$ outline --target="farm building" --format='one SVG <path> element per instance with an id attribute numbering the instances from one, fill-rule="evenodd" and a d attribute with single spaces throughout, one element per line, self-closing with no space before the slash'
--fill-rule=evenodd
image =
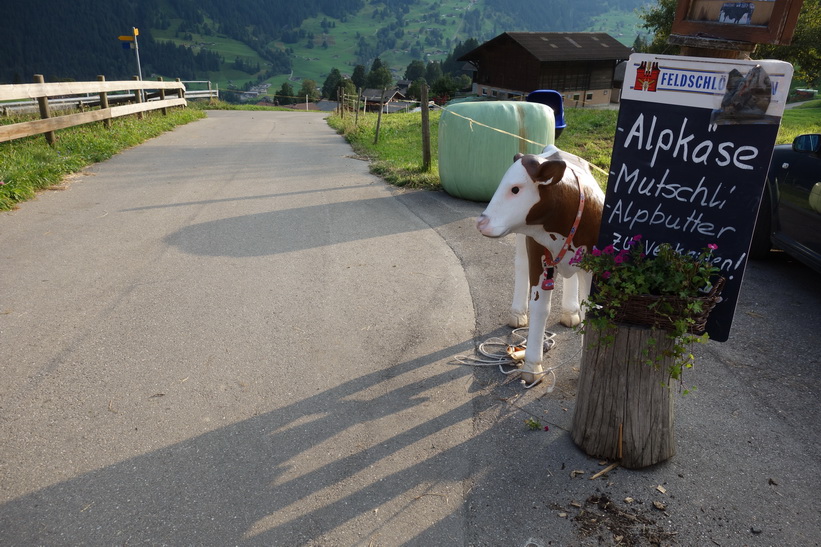
<path id="1" fill-rule="evenodd" d="M 378 112 L 380 103 L 384 98 L 385 110 L 386 113 L 395 112 L 402 109 L 407 108 L 408 104 L 404 102 L 405 96 L 398 88 L 394 88 L 385 90 L 383 99 L 383 91 L 379 89 L 373 89 L 367 88 L 362 91 L 360 99 L 364 104 L 367 111 L 374 112 Z"/>
<path id="2" fill-rule="evenodd" d="M 573 107 L 605 105 L 611 102 L 618 102 L 620 82 L 616 79 L 617 66 L 628 59 L 631 50 L 606 33 L 569 33 L 505 32 L 458 58 L 475 66 L 473 92 L 480 96 L 510 100 L 519 99 L 531 91 L 542 89 L 551 89 L 562 93 L 565 106 Z"/>

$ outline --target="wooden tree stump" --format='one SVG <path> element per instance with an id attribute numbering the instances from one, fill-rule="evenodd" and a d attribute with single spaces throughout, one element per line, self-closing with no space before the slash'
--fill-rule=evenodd
<path id="1" fill-rule="evenodd" d="M 670 378 L 669 372 L 670 358 L 663 358 L 658 368 L 646 363 L 648 359 L 654 359 L 674 346 L 663 331 L 633 325 L 620 325 L 612 331 L 601 331 L 591 328 L 585 333 L 576 405 L 573 418 L 572 437 L 575 443 L 591 457 L 622 461 L 620 465 L 627 468 L 642 468 L 665 460 L 675 455 L 673 393 L 669 386 Z M 615 342 L 607 344 L 600 343 L 601 338 L 611 332 L 615 333 Z M 651 337 L 656 339 L 655 345 L 647 345 Z"/>

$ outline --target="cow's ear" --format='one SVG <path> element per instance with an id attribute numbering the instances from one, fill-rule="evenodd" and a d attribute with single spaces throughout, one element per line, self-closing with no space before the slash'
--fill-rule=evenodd
<path id="1" fill-rule="evenodd" d="M 566 163 L 561 160 L 547 160 L 538 156 L 529 154 L 522 158 L 522 164 L 533 181 L 539 183 L 555 183 L 563 178 L 566 167 Z"/>
<path id="2" fill-rule="evenodd" d="M 518 153 L 514 155 L 513 162 L 514 163 L 524 157 L 524 154 L 520 153 Z"/>

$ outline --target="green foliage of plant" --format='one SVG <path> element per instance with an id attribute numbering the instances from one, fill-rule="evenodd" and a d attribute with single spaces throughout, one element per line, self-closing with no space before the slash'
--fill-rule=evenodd
<path id="1" fill-rule="evenodd" d="M 11 210 L 17 203 L 33 198 L 38 191 L 58 184 L 66 175 L 79 171 L 88 165 L 108 159 L 122 150 L 134 146 L 183 124 L 202 118 L 206 113 L 197 109 L 172 109 L 166 117 L 159 112 L 148 112 L 141 121 L 135 116 L 113 119 L 111 129 L 106 128 L 102 121 L 57 131 L 57 143 L 50 147 L 42 135 L 0 143 L 0 210 Z"/>
<path id="2" fill-rule="evenodd" d="M 655 354 L 655 360 L 649 358 L 649 348 L 644 349 L 650 365 L 659 366 L 661 361 L 670 358 L 669 374 L 672 379 L 681 380 L 683 370 L 692 367 L 695 358 L 688 348 L 694 343 L 707 341 L 708 334 L 698 335 L 689 333 L 696 319 L 704 310 L 702 299 L 718 279 L 719 269 L 715 264 L 712 253 L 718 246 L 713 243 L 700 252 L 680 252 L 667 243 L 654 247 L 651 257 L 647 254 L 641 236 L 637 235 L 618 252 L 611 244 L 603 249 L 594 248 L 590 253 L 580 253 L 571 262 L 592 273 L 595 289 L 584 303 L 587 312 L 581 330 L 594 329 L 607 333 L 601 338 L 606 343 L 612 343 L 621 311 L 630 298 L 645 295 L 672 297 L 671 299 L 654 299 L 647 308 L 670 320 L 671 327 L 663 335 L 673 342 L 672 349 Z"/>
<path id="3" fill-rule="evenodd" d="M 543 426 L 537 419 L 531 417 L 524 420 L 525 425 L 532 431 L 542 430 Z"/>

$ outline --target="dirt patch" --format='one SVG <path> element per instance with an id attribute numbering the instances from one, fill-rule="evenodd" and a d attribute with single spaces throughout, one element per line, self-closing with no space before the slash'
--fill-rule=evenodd
<path id="1" fill-rule="evenodd" d="M 613 545 L 629 547 L 650 546 L 663 546 L 676 545 L 675 532 L 667 530 L 656 521 L 663 516 L 663 509 L 658 505 L 647 506 L 639 502 L 618 504 L 604 494 L 596 494 L 588 497 L 583 504 L 574 503 L 568 509 L 568 513 L 577 512 L 571 519 L 582 537 L 597 537 L 599 545 Z"/>

